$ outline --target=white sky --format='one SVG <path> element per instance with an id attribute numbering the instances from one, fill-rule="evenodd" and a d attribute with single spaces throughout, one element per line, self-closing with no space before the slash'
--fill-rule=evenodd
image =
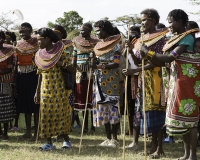
<path id="1" fill-rule="evenodd" d="M 63 12 L 67 12 L 73 10 L 78 11 L 79 15 L 86 19 L 90 16 L 90 20 L 96 21 L 104 17 L 109 17 L 110 19 L 114 19 L 120 16 L 132 14 L 139 14 L 143 9 L 148 8 L 152 8 L 157 9 L 160 15 L 160 22 L 167 25 L 166 19 L 169 12 L 174 9 L 182 9 L 187 12 L 194 12 L 200 10 L 200 7 L 189 4 L 188 0 L 0 0 L 1 3 L 0 8 L 0 12 L 6 12 L 11 11 L 17 9 L 21 11 L 24 16 L 24 21 L 28 22 L 32 24 L 33 28 L 38 28 L 46 26 L 48 21 L 54 22 L 56 18 L 63 16 Z M 197 21 L 200 17 L 189 14 L 189 19 Z"/>

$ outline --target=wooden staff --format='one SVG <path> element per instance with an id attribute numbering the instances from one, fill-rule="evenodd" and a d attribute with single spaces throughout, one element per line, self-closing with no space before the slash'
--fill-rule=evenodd
<path id="1" fill-rule="evenodd" d="M 39 107 L 39 114 L 38 112 L 39 116 L 37 130 L 36 141 L 36 145 L 38 142 L 39 133 L 40 125 L 41 115 L 40 108 L 42 107 Z"/>
<path id="2" fill-rule="evenodd" d="M 144 152 L 145 158 L 144 159 L 146 160 L 147 159 L 146 144 L 146 120 L 145 105 L 145 79 L 144 75 L 145 77 L 144 64 L 144 57 L 142 60 L 142 83 L 143 97 L 143 111 L 144 125 L 143 123 L 144 129 Z M 142 33 L 141 37 L 142 45 L 143 43 L 143 35 Z"/>
<path id="3" fill-rule="evenodd" d="M 85 112 L 83 120 L 82 130 L 81 133 L 81 137 L 79 147 L 79 153 L 80 155 L 82 140 L 83 134 L 85 122 L 86 112 L 87 110 L 88 98 L 90 86 L 90 82 L 91 78 L 92 68 L 90 68 L 89 73 L 89 78 L 87 91 L 86 100 L 85 111 L 84 109 Z"/>
<path id="4" fill-rule="evenodd" d="M 126 118 L 125 114 L 126 116 L 127 104 L 127 90 L 128 76 L 126 76 L 125 83 L 125 101 L 124 116 L 124 127 L 123 142 L 123 159 L 125 160 L 125 134 L 126 122 Z M 129 49 L 127 46 L 126 61 L 126 69 L 128 69 L 128 59 Z M 129 23 L 128 26 L 128 40 L 129 42 L 130 27 Z"/>

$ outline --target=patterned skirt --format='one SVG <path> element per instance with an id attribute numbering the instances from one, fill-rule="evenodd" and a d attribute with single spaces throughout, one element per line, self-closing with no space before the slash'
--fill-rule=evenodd
<path id="1" fill-rule="evenodd" d="M 80 83 L 76 83 L 75 92 L 74 97 L 75 95 L 75 104 L 74 102 L 75 106 L 74 109 L 76 110 L 83 111 L 85 110 L 86 100 L 88 84 L 87 74 L 86 73 L 88 72 L 83 72 L 82 74 L 81 81 Z M 90 85 L 88 99 L 87 109 L 92 109 L 92 99 L 93 91 L 92 87 L 93 85 L 93 81 L 91 78 L 90 83 Z"/>
<path id="2" fill-rule="evenodd" d="M 16 109 L 13 96 L 9 95 L 1 94 L 0 97 L 0 123 L 6 123 L 11 122 L 16 115 Z"/>
<path id="3" fill-rule="evenodd" d="M 93 113 L 93 124 L 95 127 L 99 127 L 107 123 L 114 124 L 118 123 L 120 120 L 120 116 L 117 108 L 109 104 L 96 104 L 98 105 L 94 106 Z"/>
<path id="4" fill-rule="evenodd" d="M 39 105 L 35 104 L 34 100 L 34 96 L 35 94 L 38 81 L 38 75 L 36 75 L 36 71 L 32 71 L 34 72 L 26 73 L 22 73 L 18 72 L 17 79 L 17 97 L 16 101 L 17 113 L 24 113 L 26 114 L 39 113 Z"/>
<path id="5" fill-rule="evenodd" d="M 159 132 L 163 127 L 165 123 L 165 121 L 166 113 L 163 111 L 147 111 L 146 114 L 146 132 L 147 134 L 152 133 Z M 140 124 L 140 134 L 144 134 L 144 120 L 142 117 Z"/>

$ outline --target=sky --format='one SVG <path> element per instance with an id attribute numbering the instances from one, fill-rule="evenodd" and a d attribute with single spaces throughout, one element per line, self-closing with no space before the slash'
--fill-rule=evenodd
<path id="1" fill-rule="evenodd" d="M 109 19 L 114 19 L 120 16 L 134 14 L 139 14 L 143 9 L 150 8 L 154 8 L 159 12 L 160 16 L 160 22 L 167 25 L 166 19 L 169 12 L 174 9 L 182 9 L 187 12 L 189 15 L 189 19 L 195 21 L 199 19 L 197 16 L 189 14 L 191 12 L 197 12 L 200 7 L 191 5 L 187 0 L 17 0 L 0 0 L 1 3 L 0 8 L 0 15 L 2 12 L 6 13 L 17 9 L 21 11 L 24 17 L 24 22 L 28 22 L 32 24 L 33 28 L 37 28 L 46 27 L 48 21 L 54 22 L 58 17 L 62 17 L 64 12 L 67 12 L 73 10 L 78 12 L 80 16 L 86 20 L 84 21 L 90 20 L 97 21 L 104 17 L 109 17 Z M 17 19 L 17 15 L 12 15 L 12 19 Z"/>

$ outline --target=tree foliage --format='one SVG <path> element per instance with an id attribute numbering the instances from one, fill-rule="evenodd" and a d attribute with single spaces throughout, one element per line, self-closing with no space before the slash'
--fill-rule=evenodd
<path id="1" fill-rule="evenodd" d="M 70 12 L 65 12 L 63 13 L 63 17 L 60 17 L 55 20 L 55 23 L 51 22 L 48 22 L 48 27 L 52 28 L 54 24 L 58 24 L 63 26 L 66 30 L 68 34 L 70 32 L 72 31 L 79 28 L 82 24 L 83 22 L 83 18 L 77 13 L 79 12 L 73 11 L 68 11 Z"/>
<path id="2" fill-rule="evenodd" d="M 10 26 L 14 25 L 14 21 L 10 18 L 10 12 L 6 13 L 1 12 L 3 13 L 0 15 L 0 27 L 8 31 Z"/>
<path id="3" fill-rule="evenodd" d="M 128 28 L 127 30 L 128 23 L 131 27 L 133 25 L 137 25 L 141 24 L 141 20 L 139 16 L 136 14 L 132 14 L 130 15 L 126 15 L 119 17 L 118 17 L 114 20 L 111 21 L 117 26 L 120 26 L 124 28 L 124 30 L 126 30 L 127 32 Z"/>

